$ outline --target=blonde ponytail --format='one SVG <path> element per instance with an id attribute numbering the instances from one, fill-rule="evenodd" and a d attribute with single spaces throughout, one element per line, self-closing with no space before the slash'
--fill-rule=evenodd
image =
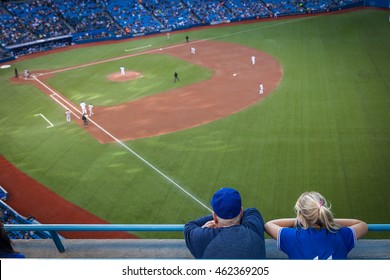
<path id="1" fill-rule="evenodd" d="M 326 200 L 320 193 L 316 192 L 304 192 L 298 199 L 296 203 L 294 208 L 296 212 L 298 221 L 303 228 L 306 229 L 310 227 L 321 228 L 325 228 L 332 232 L 336 231 L 341 227 L 335 223 L 333 215 L 330 209 L 331 207 Z"/>

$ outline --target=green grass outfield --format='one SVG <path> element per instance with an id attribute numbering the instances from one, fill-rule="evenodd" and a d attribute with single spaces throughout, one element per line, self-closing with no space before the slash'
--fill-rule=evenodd
<path id="1" fill-rule="evenodd" d="M 184 42 L 185 33 L 189 35 L 191 40 L 210 39 L 242 44 L 269 53 L 279 61 L 283 68 L 283 78 L 278 88 L 263 101 L 229 117 L 195 128 L 151 138 L 125 142 L 126 146 L 133 150 L 175 182 L 177 187 L 118 144 L 100 144 L 85 131 L 74 123 L 66 124 L 63 108 L 33 86 L 9 84 L 8 78 L 13 75 L 13 68 L 0 70 L 0 153 L 23 171 L 66 199 L 112 223 L 176 223 L 180 224 L 209 213 L 201 203 L 209 206 L 209 200 L 218 187 L 229 186 L 240 189 L 245 207 L 254 206 L 261 211 L 265 220 L 294 216 L 293 207 L 297 198 L 303 191 L 316 190 L 329 199 L 336 217 L 351 217 L 361 219 L 369 223 L 390 223 L 390 25 L 387 11 L 366 9 L 340 14 L 314 16 L 219 27 L 172 34 L 170 39 L 159 36 L 94 47 L 83 48 L 12 63 L 20 70 L 51 70 L 129 54 L 125 49 L 143 47 L 151 44 L 152 48 Z M 114 61 L 106 64 L 63 73 L 49 80 L 50 84 L 77 104 L 81 99 L 92 100 L 95 105 L 110 105 L 157 93 L 179 85 L 172 83 L 172 72 L 180 68 L 182 82 L 191 83 L 210 78 L 212 72 L 163 55 L 151 54 L 125 59 L 145 74 L 144 82 L 133 82 L 113 85 L 101 80 L 103 74 L 118 71 L 120 62 Z M 136 233 L 143 237 L 171 236 L 182 237 L 181 233 L 162 234 L 156 233 Z M 49 129 L 41 118 L 33 116 L 39 113 L 44 114 L 55 126 Z M 368 237 L 390 237 L 390 233 L 370 233 Z M 115 94 L 127 90 L 129 95 Z"/>

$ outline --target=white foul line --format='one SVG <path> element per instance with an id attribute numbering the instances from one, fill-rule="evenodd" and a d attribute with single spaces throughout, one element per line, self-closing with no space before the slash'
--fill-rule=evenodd
<path id="1" fill-rule="evenodd" d="M 87 119 L 103 132 L 124 148 L 134 155 L 152 169 L 160 175 L 171 183 L 176 187 L 194 200 L 202 206 L 211 212 L 213 211 L 206 205 L 193 195 L 186 190 L 173 180 L 141 156 L 133 150 L 127 146 L 121 141 L 106 130 L 101 126 L 91 119 Z M 52 98 L 59 104 L 63 107 L 69 109 L 54 97 L 55 96 L 60 98 L 71 107 L 76 111 L 82 113 L 71 104 L 48 86 L 38 79 L 39 78 L 34 77 L 35 80 L 47 89 L 53 93 L 49 96 Z M 72 110 L 70 111 L 80 119 L 78 115 L 76 115 Z"/>
<path id="2" fill-rule="evenodd" d="M 141 49 L 150 47 L 153 45 L 150 44 L 148 45 L 139 47 L 131 49 L 125 49 L 125 52 L 127 52 Z"/>
<path id="3" fill-rule="evenodd" d="M 45 127 L 48 128 L 54 127 L 54 126 L 43 114 L 39 113 L 40 114 L 36 114 L 33 116 L 40 116 L 49 123 L 49 126 Z"/>
<path id="4" fill-rule="evenodd" d="M 202 206 L 211 212 L 212 212 L 212 210 L 202 202 L 182 187 L 169 177 L 137 153 L 129 147 L 125 145 L 125 144 L 110 133 L 107 131 L 105 129 L 95 122 L 89 118 L 90 122 L 91 122 L 107 135 L 114 140 L 124 148 L 134 155 L 159 174 L 179 189 L 190 197 L 197 202 Z"/>

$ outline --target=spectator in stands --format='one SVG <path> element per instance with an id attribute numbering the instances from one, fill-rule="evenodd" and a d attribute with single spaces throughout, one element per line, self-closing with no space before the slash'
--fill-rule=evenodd
<path id="1" fill-rule="evenodd" d="M 263 218 L 257 209 L 253 208 L 248 208 L 243 211 L 240 194 L 237 190 L 230 188 L 221 188 L 212 197 L 211 204 L 213 211 L 212 215 L 199 218 L 186 224 L 184 230 L 185 240 L 188 248 L 196 259 L 265 259 L 264 225 Z"/>
<path id="2" fill-rule="evenodd" d="M 367 232 L 368 228 L 366 223 L 355 219 L 335 219 L 325 198 L 319 192 L 304 192 L 298 199 L 295 205 L 296 218 L 279 219 L 270 221 L 265 224 L 265 231 L 272 237 L 277 240 L 277 244 L 279 249 L 287 254 L 290 259 L 346 259 L 349 252 L 356 246 L 357 240 L 364 236 Z"/>
<path id="3" fill-rule="evenodd" d="M 24 258 L 26 257 L 22 254 L 18 252 L 14 251 L 11 241 L 6 232 L 3 226 L 4 225 L 0 223 L 0 258 Z"/>

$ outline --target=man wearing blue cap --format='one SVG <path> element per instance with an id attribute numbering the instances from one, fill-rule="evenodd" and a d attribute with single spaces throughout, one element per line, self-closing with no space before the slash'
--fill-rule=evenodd
<path id="1" fill-rule="evenodd" d="M 199 218 L 186 224 L 184 228 L 184 234 L 186 243 L 193 256 L 198 259 L 265 259 L 264 225 L 264 221 L 258 210 L 254 208 L 242 209 L 241 196 L 237 190 L 230 188 L 222 188 L 215 193 L 210 202 L 213 209 L 213 214 Z"/>

